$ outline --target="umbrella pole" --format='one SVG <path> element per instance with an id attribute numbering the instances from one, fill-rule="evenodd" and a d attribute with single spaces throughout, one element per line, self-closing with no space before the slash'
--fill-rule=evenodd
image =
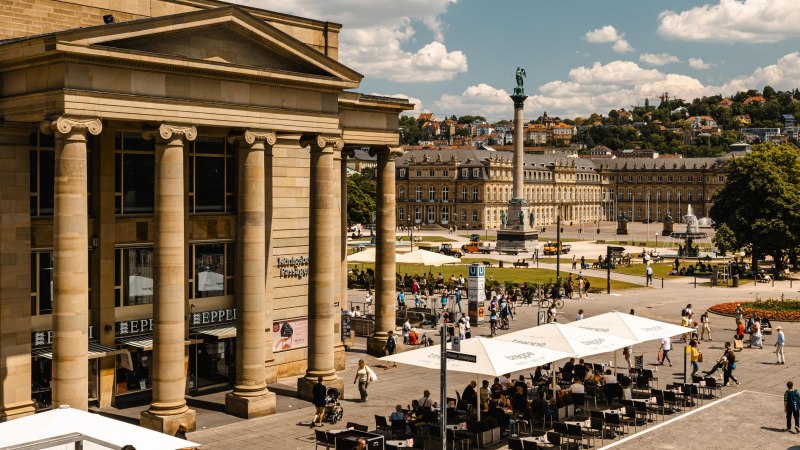
<path id="1" fill-rule="evenodd" d="M 615 349 L 614 351 L 614 371 L 615 377 L 617 374 L 617 354 Z"/>
<path id="2" fill-rule="evenodd" d="M 556 384 L 557 384 L 556 380 L 557 372 L 556 368 L 558 367 L 555 361 L 554 360 L 551 364 L 552 378 L 552 397 L 555 403 L 556 397 Z"/>
<path id="3" fill-rule="evenodd" d="M 477 411 L 477 419 L 479 423 L 481 419 L 482 402 L 480 396 L 480 390 L 482 385 L 480 383 L 480 374 L 476 374 L 476 384 L 478 384 L 478 395 L 477 402 L 478 406 Z"/>

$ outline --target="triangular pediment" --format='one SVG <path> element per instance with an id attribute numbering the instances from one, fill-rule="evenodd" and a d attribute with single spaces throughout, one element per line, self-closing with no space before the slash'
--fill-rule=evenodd
<path id="1" fill-rule="evenodd" d="M 66 32 L 57 37 L 58 41 L 98 48 L 104 48 L 133 53 L 139 53 L 207 63 L 220 66 L 237 66 L 266 71 L 299 74 L 314 77 L 333 78 L 357 85 L 362 78 L 360 74 L 301 42 L 270 24 L 251 15 L 237 7 L 223 7 L 168 16 L 137 20 Z"/>

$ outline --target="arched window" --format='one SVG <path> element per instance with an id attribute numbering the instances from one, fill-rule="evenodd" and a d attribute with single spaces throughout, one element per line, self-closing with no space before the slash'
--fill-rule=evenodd
<path id="1" fill-rule="evenodd" d="M 417 201 L 421 201 L 422 199 L 422 188 L 419 186 L 417 186 L 415 190 L 415 200 Z"/>

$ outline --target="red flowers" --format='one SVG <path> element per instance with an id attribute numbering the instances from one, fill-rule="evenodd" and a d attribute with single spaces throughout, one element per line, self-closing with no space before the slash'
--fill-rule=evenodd
<path id="1" fill-rule="evenodd" d="M 760 317 L 772 320 L 785 321 L 800 321 L 800 301 L 796 300 L 770 299 L 765 300 L 758 300 L 751 302 L 734 302 L 717 304 L 709 308 L 712 312 L 722 315 L 730 316 L 734 316 L 737 305 L 740 305 L 744 311 L 743 317 L 750 317 L 754 312 Z"/>

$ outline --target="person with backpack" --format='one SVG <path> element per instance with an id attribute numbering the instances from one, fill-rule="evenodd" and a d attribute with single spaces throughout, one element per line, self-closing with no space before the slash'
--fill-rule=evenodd
<path id="1" fill-rule="evenodd" d="M 794 417 L 795 429 L 796 432 L 800 433 L 800 394 L 797 390 L 793 388 L 793 382 L 789 381 L 787 384 L 787 389 L 784 394 L 784 408 L 786 415 L 786 431 L 791 432 L 791 426 L 792 416 Z"/>
<path id="2" fill-rule="evenodd" d="M 389 330 L 387 340 L 384 348 L 386 355 L 390 356 L 395 354 L 397 347 L 397 343 L 396 339 L 394 335 L 394 331 Z M 387 369 L 391 367 L 396 367 L 398 366 L 396 362 L 387 363 L 386 368 Z"/>

